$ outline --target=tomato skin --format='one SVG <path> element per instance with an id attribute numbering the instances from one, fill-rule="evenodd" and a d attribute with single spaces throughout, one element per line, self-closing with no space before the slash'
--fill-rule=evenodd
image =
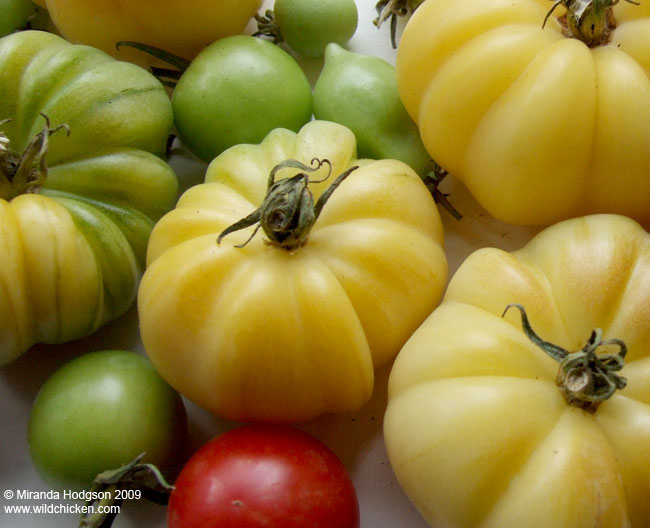
<path id="1" fill-rule="evenodd" d="M 418 128 L 404 108 L 398 92 L 394 67 L 382 58 L 351 52 L 332 42 L 326 48 L 324 66 L 314 87 L 314 118 L 341 123 L 351 129 L 357 138 L 358 154 L 360 158 L 383 159 L 397 159 L 408 164 L 417 173 L 422 176 L 433 170 L 433 163 L 421 140 Z"/>
<path id="2" fill-rule="evenodd" d="M 312 436 L 287 426 L 248 425 L 234 429 L 217 437 L 200 448 L 189 460 L 177 478 L 168 506 L 168 528 L 357 528 L 359 524 L 359 510 L 356 492 L 343 464 L 329 448 Z"/>
<path id="3" fill-rule="evenodd" d="M 30 16 L 36 14 L 36 9 L 33 3 L 28 0 L 0 0 L 0 37 L 4 36 L 25 26 Z"/>
<path id="4" fill-rule="evenodd" d="M 116 43 L 122 41 L 135 41 L 161 48 L 190 60 L 209 44 L 221 38 L 240 33 L 262 4 L 262 0 L 213 0 L 209 2 L 202 0 L 174 0 L 162 2 L 155 0 L 91 0 L 83 2 L 72 0 L 39 0 L 39 3 L 46 6 L 57 29 L 71 42 L 90 45 L 121 59 L 147 66 L 155 62 L 148 54 L 126 47 L 116 48 Z"/>
<path id="5" fill-rule="evenodd" d="M 163 381 L 146 358 L 133 352 L 116 350 L 89 353 L 74 359 L 55 372 L 43 385 L 34 402 L 30 415 L 28 435 L 31 458 L 45 481 L 58 488 L 88 488 L 97 474 L 103 471 L 120 467 L 145 451 L 143 461 L 155 464 L 165 472 L 175 470 L 174 466 L 183 462 L 187 423 L 184 405 L 180 396 Z"/>
<path id="6" fill-rule="evenodd" d="M 450 281 L 443 302 L 415 332 L 397 356 L 390 374 L 384 430 L 387 452 L 397 478 L 423 517 L 434 527 L 457 528 L 594 528 L 646 528 L 650 514 L 650 380 L 648 338 L 650 331 L 650 234 L 630 218 L 614 215 L 595 215 L 563 221 L 545 229 L 520 249 L 511 253 L 494 248 L 479 248 L 462 263 Z M 604 339 L 621 339 L 628 348 L 621 374 L 628 383 L 591 412 L 567 403 L 557 383 L 559 363 L 523 334 L 521 315 L 515 310 L 503 311 L 511 302 L 524 306 L 533 330 L 543 339 L 570 352 L 580 352 L 594 328 L 601 328 Z M 598 347 L 598 355 L 618 352 L 617 347 Z"/>
<path id="7" fill-rule="evenodd" d="M 447 261 L 442 247 L 444 234 L 438 209 L 421 178 L 407 164 L 394 160 L 357 160 L 354 134 L 340 124 L 312 120 L 297 133 L 276 128 L 259 145 L 235 145 L 210 163 L 204 183 L 185 191 L 176 208 L 158 222 L 149 241 L 146 270 L 138 294 L 140 329 L 145 352 L 168 382 L 197 405 L 235 421 L 293 422 L 310 419 L 324 412 L 349 412 L 360 408 L 373 393 L 374 369 L 390 361 L 413 331 L 438 303 L 447 280 Z M 261 231 L 243 248 L 254 227 L 231 233 L 217 244 L 217 237 L 229 226 L 252 213 L 264 201 L 271 169 L 290 158 L 309 165 L 313 158 L 330 160 L 332 168 L 330 179 L 326 165 L 310 175 L 315 200 L 320 197 L 335 176 L 359 165 L 331 195 L 303 246 L 291 251 L 267 244 Z M 292 175 L 290 168 L 282 169 L 282 178 Z"/>
<path id="8" fill-rule="evenodd" d="M 238 35 L 220 40 L 212 44 L 200 53 L 183 74 L 175 88 L 172 99 L 176 127 L 183 144 L 191 151 L 205 161 L 210 161 L 228 147 L 242 143 L 259 143 L 272 129 L 282 127 L 296 131 L 311 119 L 312 107 L 311 87 L 305 75 L 294 59 L 282 49 L 268 41 L 245 35 Z"/>
<path id="9" fill-rule="evenodd" d="M 647 225 L 650 220 L 650 84 L 650 3 L 619 2 L 611 9 L 616 24 L 606 44 L 589 47 L 577 38 L 567 38 L 560 17 L 566 10 L 555 10 L 542 29 L 542 23 L 549 10 L 548 0 L 499 0 L 491 3 L 480 0 L 433 0 L 422 3 L 407 23 L 400 41 L 396 62 L 399 92 L 407 110 L 419 126 L 423 142 L 433 159 L 461 181 L 489 214 L 505 222 L 526 225 L 548 225 L 563 219 L 597 213 L 614 213 L 631 217 Z"/>
<path id="10" fill-rule="evenodd" d="M 276 0 L 273 6 L 273 10 L 283 38 L 290 47 L 297 53 L 303 56 L 313 58 L 322 57 L 328 44 L 334 42 L 343 47 L 351 39 L 356 30 L 358 22 L 358 13 L 356 4 L 354 0 Z"/>

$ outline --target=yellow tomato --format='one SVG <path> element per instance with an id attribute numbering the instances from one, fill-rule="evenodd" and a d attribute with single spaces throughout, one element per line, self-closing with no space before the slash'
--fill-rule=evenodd
<path id="1" fill-rule="evenodd" d="M 116 48 L 116 43 L 122 41 L 135 41 L 160 48 L 190 60 L 207 45 L 220 38 L 240 33 L 254 14 L 259 10 L 262 0 L 115 0 L 37 0 L 38 4 L 46 7 L 57 29 L 69 40 L 75 43 L 91 45 L 104 51 L 119 59 L 138 63 L 146 67 L 155 60 L 143 52 L 127 47 Z"/>
<path id="2" fill-rule="evenodd" d="M 148 248 L 148 267 L 138 295 L 141 335 L 146 352 L 163 377 L 181 393 L 208 410 L 234 420 L 289 422 L 309 419 L 321 413 L 355 410 L 366 402 L 373 389 L 373 368 L 389 361 L 438 302 L 446 282 L 447 264 L 442 247 L 443 233 L 438 211 L 422 180 L 406 165 L 395 160 L 357 161 L 354 135 L 348 128 L 329 122 L 311 121 L 297 133 L 277 128 L 258 145 L 237 145 L 225 151 L 209 165 L 205 183 L 186 191 L 175 208 L 156 225 Z M 309 185 L 317 200 L 336 176 L 359 164 L 331 195 L 302 246 L 289 250 L 270 244 L 260 232 L 241 248 L 251 235 L 253 227 L 217 238 L 226 228 L 255 211 L 265 199 L 271 169 L 290 158 L 309 164 L 314 157 L 331 161 L 331 179 Z M 317 181 L 328 174 L 325 165 L 308 177 Z M 284 168 L 281 173 L 281 182 L 300 171 Z"/>
<path id="3" fill-rule="evenodd" d="M 595 215 L 562 222 L 543 231 L 524 247 L 512 253 L 490 248 L 477 250 L 462 264 L 450 282 L 443 301 L 400 351 L 390 375 L 388 407 L 384 426 L 388 454 L 400 483 L 427 521 L 436 528 L 645 528 L 650 518 L 650 326 L 650 236 L 634 221 L 618 215 Z M 613 343 L 598 348 L 589 365 L 608 361 L 619 389 L 597 406 L 588 402 L 570 405 L 558 386 L 559 365 L 523 332 L 521 314 L 513 309 L 502 315 L 509 303 L 519 303 L 527 311 L 529 323 L 539 338 L 563 348 L 568 362 L 587 357 L 580 351 L 594 328 L 601 328 L 604 339 L 620 339 L 628 346 L 623 369 L 615 373 L 614 360 L 620 361 L 621 344 Z M 582 378 L 569 368 L 565 391 Z M 593 387 L 603 388 L 601 375 L 592 374 Z"/>
<path id="4" fill-rule="evenodd" d="M 481 205 L 497 218 L 516 224 L 544 224 L 570 217 L 599 212 L 618 213 L 646 222 L 650 219 L 650 0 L 641 0 L 640 6 L 621 0 L 612 8 L 608 38 L 589 46 L 577 38 L 568 38 L 561 7 L 541 26 L 552 4 L 547 0 L 434 0 L 424 2 L 410 19 L 401 38 L 396 65 L 400 93 L 407 110 L 419 126 L 425 146 L 436 161 L 464 183 Z M 592 4 L 586 1 L 569 2 L 579 5 Z"/>

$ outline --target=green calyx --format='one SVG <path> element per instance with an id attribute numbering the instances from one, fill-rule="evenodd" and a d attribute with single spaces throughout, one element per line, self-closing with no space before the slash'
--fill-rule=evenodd
<path id="1" fill-rule="evenodd" d="M 544 27 L 549 17 L 556 8 L 561 5 L 567 9 L 564 19 L 569 35 L 582 41 L 588 46 L 592 47 L 607 43 L 610 35 L 616 24 L 612 9 L 620 0 L 555 0 L 553 5 L 547 14 L 542 25 Z M 624 0 L 634 5 L 640 5 L 636 0 Z"/>
<path id="2" fill-rule="evenodd" d="M 504 311 L 503 316 L 510 308 L 515 307 L 521 312 L 522 326 L 524 332 L 531 341 L 559 363 L 560 367 L 556 381 L 568 404 L 593 413 L 601 402 L 610 398 L 617 389 L 624 389 L 628 380 L 616 373 L 624 367 L 624 360 L 627 350 L 625 343 L 619 339 L 602 340 L 602 330 L 598 328 L 593 330 L 587 342 L 581 350 L 572 353 L 558 346 L 543 340 L 534 332 L 530 324 L 523 306 L 516 304 L 509 304 Z M 619 348 L 619 352 L 615 354 L 595 354 L 599 346 L 615 345 Z"/>
<path id="3" fill-rule="evenodd" d="M 358 167 L 353 166 L 337 177 L 316 202 L 308 185 L 324 181 L 330 176 L 331 166 L 329 160 L 319 160 L 314 158 L 311 163 L 311 167 L 294 160 L 287 160 L 275 166 L 270 173 L 267 188 L 267 193 L 260 207 L 249 215 L 225 229 L 217 239 L 218 245 L 227 234 L 258 224 L 251 235 L 243 244 L 234 246 L 241 249 L 254 237 L 261 226 L 268 238 L 267 243 L 276 247 L 292 251 L 304 245 L 307 241 L 311 229 L 318 218 L 325 204 L 337 187 Z M 310 180 L 307 173 L 316 171 L 326 163 L 330 169 L 327 176 L 321 180 Z M 290 177 L 275 181 L 276 172 L 286 168 L 294 168 L 304 171 Z"/>
<path id="4" fill-rule="evenodd" d="M 9 140 L 1 128 L 5 124 L 11 121 L 7 119 L 0 121 L 0 199 L 10 200 L 21 194 L 37 192 L 47 178 L 47 167 L 45 158 L 48 148 L 49 136 L 62 129 L 70 133 L 68 126 L 64 124 L 51 128 L 49 119 L 42 114 L 45 120 L 44 128 L 30 142 L 22 154 L 11 149 Z"/>

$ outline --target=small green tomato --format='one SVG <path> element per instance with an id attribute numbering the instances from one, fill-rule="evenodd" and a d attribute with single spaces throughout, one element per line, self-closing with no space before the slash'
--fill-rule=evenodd
<path id="1" fill-rule="evenodd" d="M 204 49 L 191 63 L 181 76 L 174 90 L 172 101 L 176 129 L 183 144 L 192 152 L 205 161 L 210 161 L 227 148 L 240 143 L 259 143 L 271 130 L 281 127 L 296 131 L 312 118 L 312 94 L 309 82 L 297 62 L 286 52 L 268 41 L 245 35 L 237 35 L 218 40 Z"/>
<path id="2" fill-rule="evenodd" d="M 406 111 L 399 96 L 394 67 L 382 58 L 351 52 L 333 43 L 326 48 L 324 66 L 315 85 L 313 94 L 314 114 L 316 119 L 337 122 L 351 129 L 355 134 L 359 156 L 374 159 L 397 159 L 411 166 L 422 177 L 433 169 L 433 163 L 421 140 L 418 128 Z"/>
<path id="3" fill-rule="evenodd" d="M 358 11 L 354 0 L 276 0 L 273 9 L 282 37 L 290 48 L 302 56 L 315 58 L 323 56 L 327 44 L 334 42 L 342 46 L 346 44 L 352 37 L 356 30 L 358 22 Z"/>
<path id="4" fill-rule="evenodd" d="M 36 14 L 36 7 L 30 0 L 0 0 L 0 37 L 7 35 L 14 31 L 24 27 L 30 17 Z"/>
<path id="5" fill-rule="evenodd" d="M 30 416 L 28 434 L 30 453 L 35 467 L 46 482 L 58 489 L 76 489 L 89 488 L 95 476 L 102 471 L 118 468 L 145 452 L 144 462 L 154 463 L 164 471 L 182 465 L 187 431 L 187 420 L 182 398 L 160 377 L 146 357 L 133 352 L 112 350 L 89 353 L 74 359 L 55 372 L 44 384 L 36 397 Z"/>

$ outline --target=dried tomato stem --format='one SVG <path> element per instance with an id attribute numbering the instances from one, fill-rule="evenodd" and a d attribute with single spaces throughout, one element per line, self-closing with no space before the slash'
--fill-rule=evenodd
<path id="1" fill-rule="evenodd" d="M 81 514 L 79 528 L 109 528 L 117 515 L 123 499 L 118 497 L 118 491 L 131 490 L 137 490 L 142 498 L 160 505 L 167 505 L 173 488 L 165 479 L 158 468 L 150 464 L 140 462 L 145 453 L 141 453 L 132 461 L 121 467 L 100 473 L 95 479 L 91 488 L 88 493 L 89 499 L 85 502 L 89 512 Z"/>
<path id="2" fill-rule="evenodd" d="M 556 8 L 561 5 L 566 8 L 566 14 L 562 19 L 566 26 L 569 35 L 582 41 L 588 46 L 592 47 L 606 44 L 616 24 L 612 9 L 620 0 L 555 0 L 543 21 L 542 27 L 544 27 L 549 17 Z M 636 0 L 624 0 L 631 4 L 640 5 Z"/>
<path id="3" fill-rule="evenodd" d="M 44 127 L 31 141 L 22 154 L 11 149 L 8 137 L 0 129 L 0 198 L 9 200 L 21 194 L 37 191 L 44 183 L 47 177 L 47 171 L 46 156 L 49 144 L 49 136 L 60 130 L 66 130 L 69 136 L 70 131 L 67 125 L 63 124 L 53 128 L 50 127 L 50 122 L 47 116 L 41 114 L 45 120 Z M 7 119 L 0 122 L 1 126 L 11 121 Z"/>
<path id="4" fill-rule="evenodd" d="M 273 43 L 278 44 L 284 40 L 282 36 L 280 28 L 275 18 L 273 10 L 266 10 L 264 15 L 256 14 L 253 16 L 257 23 L 257 31 L 251 35 L 255 37 L 266 37 L 272 39 Z"/>
<path id="5" fill-rule="evenodd" d="M 443 180 L 445 178 L 450 174 L 433 160 L 433 170 L 426 174 L 422 178 L 426 186 L 433 197 L 434 201 L 450 213 L 455 220 L 462 220 L 462 215 L 451 203 L 448 198 L 449 194 L 443 193 L 439 188 L 439 186 Z"/>
<path id="6" fill-rule="evenodd" d="M 390 26 L 391 44 L 394 49 L 397 47 L 396 40 L 397 21 L 399 17 L 409 17 L 424 0 L 379 0 L 375 7 L 378 16 L 372 21 L 379 29 L 386 20 L 390 20 Z"/>
<path id="7" fill-rule="evenodd" d="M 531 341 L 559 363 L 560 367 L 556 381 L 567 403 L 593 413 L 601 402 L 611 397 L 617 389 L 622 389 L 626 386 L 627 380 L 616 373 L 623 368 L 627 348 L 624 342 L 619 339 L 602 340 L 602 330 L 598 328 L 593 330 L 586 344 L 581 350 L 571 353 L 563 348 L 543 340 L 534 332 L 530 324 L 524 307 L 518 304 L 509 304 L 504 311 L 503 316 L 512 306 L 520 310 L 523 331 Z M 619 349 L 618 354 L 595 354 L 599 346 L 616 345 Z"/>
<path id="8" fill-rule="evenodd" d="M 268 238 L 268 243 L 276 247 L 292 251 L 300 247 L 306 243 L 310 232 L 330 196 L 343 180 L 358 167 L 352 167 L 337 177 L 316 202 L 307 184 L 319 182 L 309 178 L 307 173 L 316 171 L 326 163 L 331 168 L 329 160 L 319 160 L 314 158 L 310 167 L 295 160 L 287 160 L 275 166 L 271 171 L 269 176 L 266 195 L 260 207 L 249 215 L 228 227 L 219 236 L 216 243 L 220 244 L 224 237 L 231 233 L 258 224 L 251 235 L 243 244 L 234 247 L 242 248 L 254 237 L 261 226 Z M 276 172 L 286 168 L 295 168 L 301 171 L 294 176 L 275 181 Z M 329 177 L 329 172 L 326 177 L 318 181 L 323 181 Z"/>

